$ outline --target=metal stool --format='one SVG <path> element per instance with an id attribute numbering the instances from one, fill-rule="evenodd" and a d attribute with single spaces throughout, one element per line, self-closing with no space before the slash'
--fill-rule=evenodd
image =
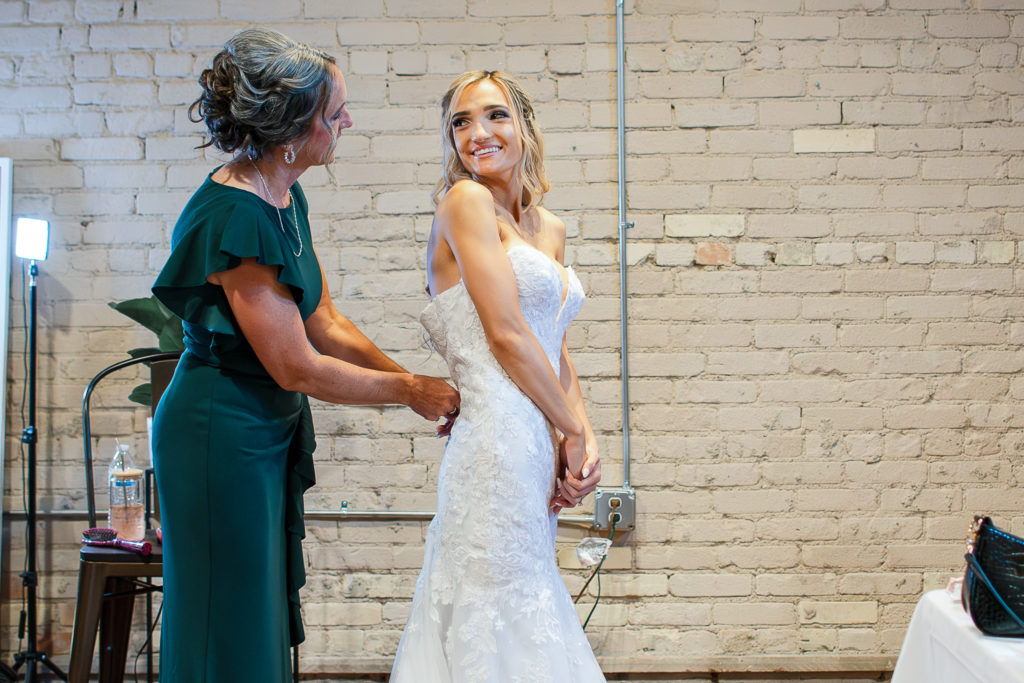
<path id="1" fill-rule="evenodd" d="M 69 674 L 69 683 L 88 683 L 98 629 L 100 634 L 100 683 L 122 683 L 124 676 L 135 598 L 139 594 L 149 595 L 162 587 L 139 580 L 162 576 L 162 549 L 153 531 L 147 531 L 147 538 L 154 548 L 150 557 L 143 557 L 132 551 L 119 548 L 84 546 L 80 552 L 80 570 Z M 97 527 L 92 471 L 93 467 L 89 409 L 91 394 L 100 380 L 119 369 L 140 363 L 150 363 L 153 391 L 152 407 L 155 407 L 172 374 L 181 352 L 168 352 L 133 358 L 107 367 L 94 377 L 86 389 L 83 399 L 83 431 L 89 523 L 90 527 Z M 154 508 L 147 499 L 147 511 Z"/>

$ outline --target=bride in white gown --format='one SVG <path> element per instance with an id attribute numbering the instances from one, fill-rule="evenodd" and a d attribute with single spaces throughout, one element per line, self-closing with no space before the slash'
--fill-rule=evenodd
<path id="1" fill-rule="evenodd" d="M 600 481 L 600 461 L 575 372 L 565 344 L 565 331 L 584 301 L 582 286 L 572 270 L 564 267 L 565 224 L 538 205 L 548 185 L 543 172 L 542 145 L 529 98 L 513 80 L 497 72 L 470 72 L 455 79 L 442 102 L 445 170 L 436 192 L 440 197 L 428 246 L 428 283 L 433 298 L 420 317 L 437 351 L 445 358 L 461 396 L 461 413 L 451 432 L 440 473 L 437 513 L 427 533 L 424 564 L 390 679 L 391 683 L 593 683 L 605 681 L 557 568 L 554 551 L 557 512 L 574 505 Z"/>

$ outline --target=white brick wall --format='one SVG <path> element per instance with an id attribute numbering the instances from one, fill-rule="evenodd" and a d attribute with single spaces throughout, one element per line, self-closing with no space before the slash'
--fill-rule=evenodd
<path id="1" fill-rule="evenodd" d="M 1024 5 L 1018 0 L 635 0 L 626 3 L 629 244 L 633 485 L 638 486 L 638 529 L 621 537 L 590 632 L 599 656 L 646 669 L 661 656 L 730 656 L 741 671 L 764 653 L 804 657 L 801 670 L 843 655 L 891 656 L 898 648 L 915 599 L 962 570 L 961 537 L 972 514 L 987 511 L 1011 531 L 1024 532 L 1019 455 L 1024 448 L 1022 254 L 1024 190 Z M 176 212 L 219 156 L 195 150 L 201 130 L 184 118 L 197 75 L 228 36 L 249 22 L 263 22 L 331 51 L 348 77 L 355 127 L 342 135 L 333 180 L 320 170 L 304 178 L 320 254 L 336 303 L 379 344 L 417 372 L 442 372 L 419 345 L 425 240 L 438 165 L 437 102 L 449 78 L 467 68 L 505 68 L 537 98 L 554 187 L 548 203 L 570 226 L 568 256 L 591 296 L 569 338 L 606 460 L 606 484 L 621 482 L 615 174 L 614 2 L 459 0 L 142 2 L 26 0 L 0 3 L 0 155 L 15 158 L 15 214 L 37 213 L 53 221 L 52 258 L 41 267 L 40 507 L 83 509 L 78 401 L 88 377 L 149 337 L 105 306 L 107 301 L 144 295 L 165 258 Z M 309 523 L 305 671 L 385 671 L 405 619 L 422 550 L 422 523 Z M 406 411 L 318 406 L 319 480 L 308 508 L 431 509 L 442 446 Z M 78 523 L 50 522 L 41 530 L 43 642 L 58 662 L 66 661 L 73 615 Z M 144 447 L 144 414 L 123 404 L 132 376 L 106 390 L 93 424 L 103 458 L 117 435 Z M 4 510 L 21 510 L 20 416 L 9 405 Z M 15 595 L 24 549 L 20 523 L 7 522 L 3 539 L 5 596 Z M 18 396 L 23 377 L 20 286 L 14 279 L 9 395 Z M 583 531 L 562 528 L 559 554 L 570 589 L 583 585 L 570 549 Z M 18 601 L 6 598 L 0 616 L 4 659 L 15 649 Z"/>

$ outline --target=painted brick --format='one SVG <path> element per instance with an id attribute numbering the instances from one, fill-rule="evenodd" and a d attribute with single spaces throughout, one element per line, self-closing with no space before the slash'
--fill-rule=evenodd
<path id="1" fill-rule="evenodd" d="M 828 243 L 814 245 L 814 261 L 819 264 L 840 265 L 852 263 L 855 259 L 853 244 L 847 243 Z"/>
<path id="2" fill-rule="evenodd" d="M 956 241 L 954 242 L 946 242 L 936 245 L 935 254 L 935 260 L 939 263 L 962 264 L 971 264 L 975 262 L 976 256 L 976 248 L 973 243 L 964 241 Z"/>
<path id="3" fill-rule="evenodd" d="M 710 151 L 717 154 L 788 153 L 791 149 L 791 135 L 783 131 L 739 130 L 722 131 L 714 130 L 710 132 Z"/>
<path id="4" fill-rule="evenodd" d="M 149 83 L 137 83 L 110 82 L 106 83 L 87 83 L 74 86 L 73 90 L 75 103 L 81 105 L 98 105 L 110 107 L 137 106 L 141 104 L 153 104 L 156 100 L 156 94 L 154 89 Z"/>
<path id="5" fill-rule="evenodd" d="M 757 119 L 757 110 L 754 104 L 732 104 L 709 103 L 705 104 L 679 104 L 674 107 L 675 124 L 683 128 L 705 127 L 706 128 L 753 125 Z"/>
<path id="6" fill-rule="evenodd" d="M 420 29 L 419 25 L 413 22 L 401 21 L 373 22 L 339 22 L 337 28 L 337 35 L 339 42 L 343 45 L 402 45 L 415 43 L 419 39 Z M 465 39 L 477 34 L 468 31 L 463 34 Z M 444 41 L 433 37 L 427 40 L 439 43 Z"/>
<path id="7" fill-rule="evenodd" d="M 892 158 L 872 156 L 868 157 L 855 157 L 839 158 L 838 163 L 838 173 L 840 177 L 858 179 L 895 178 L 911 178 L 917 176 L 921 165 L 919 159 L 902 157 Z"/>
<path id="8" fill-rule="evenodd" d="M 914 125 L 924 123 L 926 112 L 926 104 L 921 102 L 863 101 L 843 101 L 842 106 L 842 120 L 847 123 L 852 124 L 889 125 Z"/>
<path id="9" fill-rule="evenodd" d="M 812 209 L 849 209 L 870 208 L 880 206 L 880 192 L 878 187 L 863 185 L 802 185 L 798 192 L 800 205 Z"/>
<path id="10" fill-rule="evenodd" d="M 790 207 L 794 204 L 793 195 L 791 188 L 783 185 L 754 187 L 728 184 L 729 185 L 714 185 L 712 195 L 712 205 L 718 207 L 753 209 L 785 209 Z"/>
<path id="11" fill-rule="evenodd" d="M 775 252 L 774 262 L 779 265 L 790 265 L 807 266 L 812 264 L 813 260 L 813 256 L 812 245 L 805 243 L 784 243 L 777 245 Z"/>
<path id="12" fill-rule="evenodd" d="M 845 74 L 823 73 L 809 76 L 808 94 L 815 96 L 832 98 L 882 96 L 889 92 L 890 80 L 887 75 L 875 73 L 861 73 Z"/>
<path id="13" fill-rule="evenodd" d="M 907 185 L 889 186 L 882 189 L 882 205 L 895 208 L 938 208 L 964 205 L 967 187 L 961 185 L 937 184 L 933 185 Z M 988 195 L 981 191 L 978 201 L 985 202 Z"/>
<path id="14" fill-rule="evenodd" d="M 761 125 L 776 127 L 792 127 L 810 125 L 821 125 L 838 124 L 842 121 L 841 104 L 837 102 L 805 101 L 765 100 L 758 104 L 758 119 Z"/>
<path id="15" fill-rule="evenodd" d="M 584 44 L 586 37 L 586 28 L 584 22 L 570 19 L 553 21 L 549 19 L 533 21 L 517 21 L 508 23 L 505 27 L 504 33 L 505 43 L 509 46 L 539 44 L 551 45 L 570 44 Z"/>
<path id="16" fill-rule="evenodd" d="M 885 243 L 859 242 L 855 246 L 855 250 L 859 261 L 867 263 L 884 263 L 889 259 Z"/>
<path id="17" fill-rule="evenodd" d="M 688 293 L 728 293 L 751 292 L 756 291 L 756 273 L 737 271 L 730 269 L 696 269 L 698 270 L 680 272 L 677 277 L 679 289 Z"/>
<path id="18" fill-rule="evenodd" d="M 870 129 L 852 130 L 828 130 L 807 129 L 793 131 L 793 150 L 797 153 L 831 153 L 872 152 L 875 148 L 874 131 Z"/>
<path id="19" fill-rule="evenodd" d="M 672 24 L 672 37 L 676 40 L 682 42 L 690 41 L 699 42 L 707 41 L 714 42 L 736 41 L 743 42 L 753 41 L 755 24 L 753 18 L 737 17 L 708 17 L 677 17 Z"/>
<path id="20" fill-rule="evenodd" d="M 982 156 L 974 157 L 965 155 L 956 159 L 950 158 L 941 158 L 925 159 L 922 164 L 921 179 L 991 179 L 1005 176 L 1004 158 L 997 156 Z"/>
<path id="21" fill-rule="evenodd" d="M 924 17 L 907 14 L 888 16 L 873 15 L 863 16 L 850 16 L 840 19 L 840 36 L 844 38 L 859 39 L 911 39 L 925 37 L 925 21 Z"/>
<path id="22" fill-rule="evenodd" d="M 931 288 L 935 291 L 998 291 L 1012 288 L 1012 271 L 1005 269 L 968 270 L 955 269 L 943 269 L 935 272 L 932 281 Z"/>
<path id="23" fill-rule="evenodd" d="M 963 145 L 965 150 L 972 151 L 1012 151 L 1024 148 L 1024 131 L 1015 128 L 994 127 L 990 128 L 968 128 L 964 129 Z"/>
<path id="24" fill-rule="evenodd" d="M 704 75 L 674 75 L 670 76 L 654 75 L 640 75 L 639 80 L 639 90 L 644 97 L 653 99 L 662 98 L 669 98 L 718 97 L 723 93 L 723 80 L 722 76 Z"/>
<path id="25" fill-rule="evenodd" d="M 61 148 L 62 157 L 69 160 L 95 160 L 104 159 L 121 160 L 142 159 L 142 146 L 137 139 L 129 138 L 71 138 L 63 141 Z"/>
<path id="26" fill-rule="evenodd" d="M 992 14 L 965 15 L 949 14 L 943 15 L 929 16 L 927 20 L 928 32 L 935 37 L 944 38 L 973 38 L 1004 37 L 1010 34 L 1010 25 L 1006 17 Z"/>
<path id="27" fill-rule="evenodd" d="M 970 76 L 955 74 L 894 74 L 892 78 L 892 91 L 894 95 L 943 96 L 967 96 L 973 93 L 973 80 Z"/>
<path id="28" fill-rule="evenodd" d="M 823 157 L 805 157 L 788 159 L 776 158 L 759 158 L 754 160 L 753 169 L 753 177 L 757 179 L 773 179 L 777 180 L 792 179 L 804 180 L 809 179 L 816 179 L 834 174 L 836 166 L 835 160 Z"/>
<path id="29" fill-rule="evenodd" d="M 998 121 L 1006 121 L 1010 119 L 1008 103 L 1003 97 L 996 98 L 977 96 L 967 101 L 942 101 L 929 104 L 925 122 L 936 124 L 984 123 Z"/>
<path id="30" fill-rule="evenodd" d="M 748 220 L 747 236 L 780 239 L 806 237 L 821 237 L 829 234 L 830 228 L 827 215 L 810 215 L 802 212 L 798 214 L 773 214 L 751 215 Z"/>
<path id="31" fill-rule="evenodd" d="M 732 236 L 737 236 L 742 234 L 744 230 L 745 220 L 743 215 L 733 214 L 720 215 L 716 214 L 691 214 L 687 215 L 665 215 L 665 234 L 670 237 Z"/>
<path id="32" fill-rule="evenodd" d="M 801 622 L 808 623 L 840 624 L 861 623 L 874 624 L 878 617 L 878 606 L 875 601 L 857 602 L 829 602 L 801 601 L 799 608 Z"/>
<path id="33" fill-rule="evenodd" d="M 707 370 L 708 374 L 725 375 L 748 375 L 777 374 L 784 373 L 788 367 L 788 359 L 785 354 L 773 352 L 751 352 L 716 352 L 708 354 L 707 363 Z"/>
<path id="34" fill-rule="evenodd" d="M 980 73 L 974 78 L 977 85 L 982 92 L 991 91 L 1015 95 L 1019 95 L 1024 94 L 1024 81 L 1019 74 L 1010 72 L 996 71 L 998 72 L 984 72 Z"/>
<path id="35" fill-rule="evenodd" d="M 759 32 L 763 38 L 789 40 L 825 40 L 837 37 L 839 30 L 839 18 L 824 16 L 795 17 L 789 16 L 765 16 L 759 28 Z"/>
<path id="36" fill-rule="evenodd" d="M 806 89 L 806 83 L 800 75 L 786 73 L 770 74 L 752 74 L 730 75 L 725 78 L 725 94 L 730 97 L 747 98 L 796 97 L 803 95 Z"/>
<path id="37" fill-rule="evenodd" d="M 671 172 L 674 179 L 685 181 L 695 181 L 704 182 L 718 180 L 744 180 L 751 177 L 751 159 L 740 157 L 698 155 L 700 156 L 673 155 L 671 159 Z"/>
<path id="38" fill-rule="evenodd" d="M 759 325 L 755 327 L 755 346 L 762 348 L 787 348 L 825 346 L 832 346 L 836 340 L 836 330 L 833 325 L 813 324 L 811 325 Z"/>

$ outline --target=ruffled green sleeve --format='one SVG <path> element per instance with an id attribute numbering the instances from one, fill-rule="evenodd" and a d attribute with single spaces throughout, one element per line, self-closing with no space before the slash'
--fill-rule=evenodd
<path id="1" fill-rule="evenodd" d="M 243 258 L 255 257 L 260 264 L 279 267 L 278 280 L 289 287 L 305 319 L 311 313 L 319 299 L 320 272 L 312 249 L 307 248 L 300 258 L 289 250 L 293 239 L 297 251 L 298 240 L 294 234 L 283 232 L 274 209 L 246 191 L 220 185 L 208 179 L 187 204 L 174 230 L 171 253 L 153 287 L 154 294 L 173 312 L 184 320 L 220 334 L 239 334 L 237 325 L 220 288 L 207 282 L 208 275 L 237 267 Z M 298 189 L 295 196 L 304 243 L 309 244 L 308 226 L 305 221 L 305 198 Z M 286 211 L 288 230 L 295 231 L 290 211 Z"/>

